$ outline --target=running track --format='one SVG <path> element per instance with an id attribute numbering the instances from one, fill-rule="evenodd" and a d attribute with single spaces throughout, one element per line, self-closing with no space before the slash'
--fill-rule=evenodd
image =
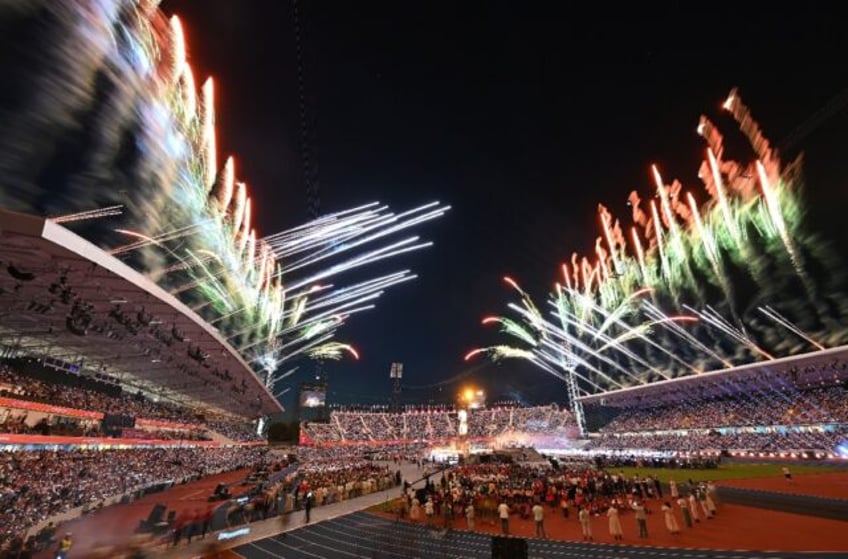
<path id="1" fill-rule="evenodd" d="M 463 531 L 453 531 L 449 533 L 403 522 L 398 522 L 363 512 L 358 512 L 294 530 L 235 548 L 235 552 L 247 559 L 480 559 L 491 559 L 491 536 Z M 535 559 L 695 559 L 800 559 L 845 557 L 845 554 L 821 552 L 772 552 L 643 547 L 605 544 L 588 544 L 528 539 L 528 557 Z"/>

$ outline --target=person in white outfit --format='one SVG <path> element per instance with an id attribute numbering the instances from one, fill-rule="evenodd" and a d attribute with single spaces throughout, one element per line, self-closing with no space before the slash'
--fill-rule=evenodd
<path id="1" fill-rule="evenodd" d="M 714 505 L 718 505 L 720 501 L 717 492 L 717 487 L 713 481 L 707 481 L 707 493 Z"/>
<path id="2" fill-rule="evenodd" d="M 432 500 L 429 497 L 426 502 L 424 508 L 427 526 L 431 526 L 434 518 L 434 505 Z"/>
<path id="3" fill-rule="evenodd" d="M 580 523 L 583 537 L 584 540 L 593 540 L 592 534 L 591 521 L 591 517 L 587 508 L 582 506 L 581 506 L 578 513 L 578 519 Z"/>
<path id="4" fill-rule="evenodd" d="M 680 533 L 679 525 L 674 514 L 672 506 L 669 502 L 665 502 L 662 506 L 661 509 L 664 515 L 665 524 L 668 530 L 672 535 L 676 535 Z"/>
<path id="5" fill-rule="evenodd" d="M 704 488 L 700 487 L 697 492 L 697 498 L 701 507 L 702 512 L 703 512 L 706 519 L 711 519 L 713 516 L 712 512 L 707 505 L 706 500 L 706 492 Z"/>
<path id="6" fill-rule="evenodd" d="M 534 519 L 535 527 L 535 531 L 536 537 L 542 538 L 546 538 L 546 534 L 544 526 L 544 509 L 541 504 L 537 503 L 532 509 Z"/>
<path id="7" fill-rule="evenodd" d="M 700 523 L 700 515 L 698 511 L 699 507 L 697 500 L 694 493 L 690 493 L 688 497 L 689 509 L 692 518 L 695 523 Z"/>
<path id="8" fill-rule="evenodd" d="M 607 511 L 609 530 L 610 535 L 617 541 L 623 540 L 623 535 L 621 523 L 619 517 L 619 510 L 612 504 Z"/>
<path id="9" fill-rule="evenodd" d="M 505 502 L 501 502 L 498 507 L 498 511 L 499 517 L 501 521 L 502 533 L 508 536 L 509 532 L 509 506 Z"/>

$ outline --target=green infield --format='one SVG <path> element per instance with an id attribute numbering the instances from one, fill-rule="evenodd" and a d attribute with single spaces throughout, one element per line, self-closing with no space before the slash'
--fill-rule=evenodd
<path id="1" fill-rule="evenodd" d="M 678 469 L 637 467 L 608 468 L 609 471 L 614 473 L 623 472 L 628 478 L 637 474 L 641 476 L 649 475 L 659 478 L 663 483 L 673 479 L 680 482 L 690 479 L 697 481 L 708 480 L 721 480 L 781 477 L 783 464 L 775 463 L 723 463 L 718 468 L 706 469 Z M 845 469 L 832 466 L 822 465 L 790 464 L 789 467 L 793 475 L 837 472 L 842 471 L 848 473 Z"/>

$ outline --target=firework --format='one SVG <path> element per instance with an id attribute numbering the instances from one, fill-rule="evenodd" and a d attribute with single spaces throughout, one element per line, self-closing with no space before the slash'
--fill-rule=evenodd
<path id="1" fill-rule="evenodd" d="M 125 0 L 94 2 L 56 0 L 44 11 L 57 40 L 45 42 L 30 55 L 41 58 L 26 77 L 38 86 L 33 97 L 21 100 L 22 108 L 3 121 L 8 124 L 0 134 L 0 174 L 10 182 L 0 195 L 4 205 L 51 213 L 55 222 L 88 224 L 94 220 L 123 215 L 121 226 L 104 238 L 102 225 L 82 231 L 110 252 L 138 268 L 213 324 L 258 371 L 274 372 L 284 361 L 303 356 L 318 359 L 337 359 L 346 354 L 358 357 L 352 346 L 333 341 L 337 330 L 353 315 L 371 309 L 385 290 L 416 278 L 408 269 L 351 285 L 340 283 L 348 271 L 431 246 L 414 235 L 397 237 L 444 214 L 450 208 L 437 202 L 397 213 L 376 202 L 327 215 L 289 230 L 262 238 L 253 225 L 253 201 L 248 186 L 239 179 L 237 161 L 232 157 L 218 158 L 215 122 L 215 84 L 210 77 L 197 90 L 181 23 L 177 17 L 166 18 L 153 2 Z M 92 133 L 81 140 L 73 168 L 60 168 L 64 188 L 47 190 L 41 179 L 43 169 L 54 164 L 47 158 L 76 133 L 78 114 Z M 133 145 L 130 155 L 123 146 Z"/>
<path id="2" fill-rule="evenodd" d="M 55 217 L 50 219 L 56 223 L 65 223 L 116 216 L 123 214 L 121 205 L 114 206 L 79 212 Z"/>
<path id="3" fill-rule="evenodd" d="M 838 326 L 848 315 L 841 284 L 842 276 L 822 249 L 823 243 L 803 229 L 798 162 L 783 166 L 735 89 L 724 104 L 750 142 L 757 159 L 747 164 L 725 159 L 722 135 L 710 120 L 702 116 L 697 131 L 708 143 L 699 174 L 707 195 L 705 203 L 697 204 L 697 192 L 686 191 L 678 180 L 668 185 L 655 165 L 650 168 L 656 194 L 645 203 L 636 191 L 629 194 L 633 224 L 626 239 L 619 221 L 604 205 L 599 206 L 600 234 L 592 258 L 574 254 L 560 267 L 564 285 L 558 283 L 549 298 L 549 312 L 543 314 L 513 279 L 504 278 L 521 299 L 508 307 L 518 318 L 488 317 L 482 323 L 494 324 L 525 347 L 499 345 L 471 351 L 466 359 L 485 353 L 493 359 L 523 358 L 564 379 L 573 374 L 583 392 L 595 392 L 726 367 L 845 343 L 848 333 Z M 815 262 L 829 271 L 816 283 L 806 271 L 805 262 Z"/>

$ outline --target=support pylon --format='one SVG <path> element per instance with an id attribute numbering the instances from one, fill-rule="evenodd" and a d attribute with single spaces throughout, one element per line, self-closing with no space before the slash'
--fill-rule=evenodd
<path id="1" fill-rule="evenodd" d="M 569 368 L 566 372 L 566 382 L 570 406 L 578 427 L 581 438 L 587 437 L 587 432 L 583 407 L 581 402 L 577 400 L 578 394 L 578 390 L 576 376 L 572 370 Z"/>

